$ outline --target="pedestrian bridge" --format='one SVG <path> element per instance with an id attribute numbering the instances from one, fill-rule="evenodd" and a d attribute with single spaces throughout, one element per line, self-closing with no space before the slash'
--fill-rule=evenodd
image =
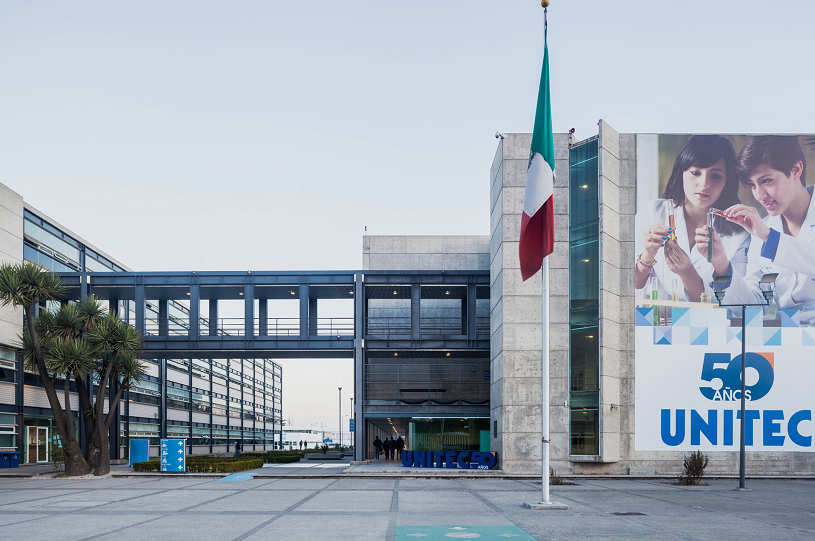
<path id="1" fill-rule="evenodd" d="M 143 356 L 158 358 L 358 358 L 363 346 L 370 349 L 489 349 L 489 319 L 487 315 L 477 315 L 476 304 L 489 302 L 489 273 L 485 271 L 335 271 L 287 272 L 261 271 L 193 272 L 60 273 L 68 289 L 68 299 L 79 299 L 91 294 L 107 302 L 143 334 Z M 352 303 L 351 317 L 319 317 L 320 301 L 345 299 Z M 298 317 L 277 317 L 274 300 L 294 300 L 299 302 Z M 219 307 L 225 300 L 242 302 L 243 317 L 221 317 Z M 207 313 L 201 314 L 201 300 L 207 301 Z"/>

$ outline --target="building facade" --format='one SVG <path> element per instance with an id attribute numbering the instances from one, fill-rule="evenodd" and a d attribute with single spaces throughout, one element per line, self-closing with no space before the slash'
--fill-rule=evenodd
<path id="1" fill-rule="evenodd" d="M 192 453 L 223 452 L 240 439 L 245 450 L 272 449 L 281 445 L 282 368 L 268 359 L 240 359 L 144 358 L 148 375 L 125 393 L 120 405 L 118 430 L 111 430 L 111 454 L 113 459 L 127 456 L 128 438 L 150 440 L 151 455 L 157 455 L 160 438 L 186 438 Z M 0 310 L 0 449 L 20 451 L 24 463 L 49 462 L 52 445 L 59 445 L 49 404 L 39 377 L 25 369 L 17 350 L 23 322 L 23 310 L 5 307 Z M 21 196 L 0 184 L 0 209 L 2 216 L 0 235 L 0 257 L 3 263 L 33 262 L 53 272 L 87 274 L 128 272 L 132 270 L 24 202 Z M 189 305 L 183 301 L 157 299 L 145 302 L 145 335 L 183 333 L 190 316 Z M 135 321 L 135 306 L 131 300 L 108 301 L 108 310 L 117 311 L 126 321 Z M 84 430 L 79 420 L 77 395 L 71 393 L 71 407 L 75 413 L 77 432 Z M 59 308 L 55 303 L 43 303 L 38 310 Z M 201 317 L 201 324 L 208 327 L 211 321 Z M 58 379 L 57 387 L 62 390 L 65 382 Z M 220 334 L 230 332 L 219 327 Z"/>

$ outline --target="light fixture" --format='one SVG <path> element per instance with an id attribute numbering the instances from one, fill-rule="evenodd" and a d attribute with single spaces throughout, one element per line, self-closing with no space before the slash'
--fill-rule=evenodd
<path id="1" fill-rule="evenodd" d="M 591 335 L 587 335 L 587 338 L 592 338 L 595 336 Z"/>
<path id="2" fill-rule="evenodd" d="M 395 357 L 399 355 L 398 354 L 396 351 L 394 354 Z"/>
<path id="3" fill-rule="evenodd" d="M 448 351 L 446 354 L 447 357 L 450 357 L 451 355 L 450 351 L 449 353 Z"/>
<path id="4" fill-rule="evenodd" d="M 354 294 L 353 290 L 351 290 L 350 289 L 349 294 L 352 295 Z"/>
<path id="5" fill-rule="evenodd" d="M 448 289 L 445 293 L 447 295 L 451 294 L 450 293 Z"/>
<path id="6" fill-rule="evenodd" d="M 295 295 L 295 293 L 292 289 L 290 292 L 291 295 Z"/>
<path id="7" fill-rule="evenodd" d="M 242 296 L 245 294 L 241 292 L 240 293 L 239 291 L 239 295 Z"/>
<path id="8" fill-rule="evenodd" d="M 395 289 L 393 292 L 393 295 L 397 295 L 397 291 Z"/>
<path id="9" fill-rule="evenodd" d="M 591 260 L 587 259 L 584 259 L 583 262 L 588 262 Z"/>
<path id="10" fill-rule="evenodd" d="M 588 185 L 582 185 L 581 188 L 583 189 L 587 189 L 588 187 Z"/>
<path id="11" fill-rule="evenodd" d="M 187 292 L 186 295 L 189 296 L 190 296 L 190 292 Z"/>

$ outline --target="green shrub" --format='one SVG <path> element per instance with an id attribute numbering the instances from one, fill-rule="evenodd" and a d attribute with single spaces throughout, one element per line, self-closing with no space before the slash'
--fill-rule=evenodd
<path id="1" fill-rule="evenodd" d="M 228 460 L 212 460 L 187 462 L 187 472 L 192 473 L 231 473 L 260 468 L 263 466 L 263 460 L 251 458 L 243 460 L 239 457 L 238 459 Z"/>
<path id="2" fill-rule="evenodd" d="M 156 472 L 160 470 L 160 460 L 153 460 L 151 461 L 142 462 L 138 463 L 134 463 L 133 466 L 134 471 L 139 472 Z"/>

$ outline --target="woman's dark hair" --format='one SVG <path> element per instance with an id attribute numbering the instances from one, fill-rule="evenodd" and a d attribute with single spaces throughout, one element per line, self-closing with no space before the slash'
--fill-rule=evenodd
<path id="1" fill-rule="evenodd" d="M 692 167 L 706 168 L 712 166 L 721 160 L 724 161 L 726 178 L 725 185 L 718 199 L 712 204 L 719 209 L 725 209 L 740 202 L 738 197 L 739 183 L 738 174 L 736 166 L 736 154 L 732 143 L 724 137 L 716 135 L 695 135 L 688 140 L 676 158 L 673 168 L 662 198 L 672 200 L 676 206 L 682 206 L 685 200 L 683 173 Z M 717 217 L 715 224 L 716 229 L 722 234 L 729 235 L 743 228 Z"/>
<path id="2" fill-rule="evenodd" d="M 765 164 L 778 171 L 790 176 L 793 167 L 798 161 L 802 162 L 803 168 L 800 178 L 802 185 L 806 187 L 806 159 L 803 149 L 797 136 L 764 135 L 750 137 L 738 156 L 737 167 L 741 183 L 749 182 L 749 175 L 760 165 Z"/>

